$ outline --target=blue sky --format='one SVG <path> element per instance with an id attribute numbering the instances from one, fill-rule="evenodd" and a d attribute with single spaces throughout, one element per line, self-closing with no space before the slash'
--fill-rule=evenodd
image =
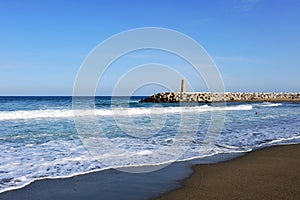
<path id="1" fill-rule="evenodd" d="M 220 71 L 227 91 L 266 91 L 300 92 L 300 1 L 294 0 L 191 0 L 184 1 L 160 0 L 143 1 L 139 0 L 101 1 L 88 0 L 66 1 L 0 0 L 0 95 L 71 95 L 77 72 L 84 59 L 95 46 L 109 37 L 122 31 L 135 28 L 146 27 L 162 27 L 176 30 L 189 36 L 203 46 L 212 57 Z M 106 85 L 99 87 L 98 95 L 108 95 L 114 81 L 109 82 L 110 74 Z M 141 94 L 149 94 L 153 93 L 150 87 L 139 93 Z M 180 65 L 180 61 L 173 60 L 171 64 Z M 111 73 L 119 71 L 117 65 Z M 128 59 L 124 65 L 130 66 Z M 200 82 L 198 90 L 202 89 Z"/>

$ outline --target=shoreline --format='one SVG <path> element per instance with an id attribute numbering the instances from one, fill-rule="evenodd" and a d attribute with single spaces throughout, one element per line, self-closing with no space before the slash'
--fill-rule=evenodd
<path id="1" fill-rule="evenodd" d="M 161 200 L 168 199 L 226 199 L 224 196 L 229 196 L 227 199 L 243 199 L 244 194 L 249 196 L 246 191 L 240 189 L 242 188 L 227 189 L 229 191 L 238 191 L 237 196 L 231 196 L 225 193 L 224 186 L 218 184 L 222 183 L 221 178 L 226 184 L 237 182 L 239 187 L 242 183 L 238 183 L 239 179 L 246 180 L 253 174 L 261 174 L 263 178 L 275 179 L 268 182 L 280 182 L 285 181 L 284 177 L 277 177 L 276 173 L 276 169 L 269 171 L 265 171 L 260 167 L 270 164 L 268 159 L 281 163 L 283 170 L 278 171 L 290 177 L 290 171 L 284 171 L 288 168 L 284 166 L 290 158 L 296 164 L 292 170 L 298 173 L 294 175 L 296 182 L 296 186 L 291 186 L 291 184 L 283 184 L 290 186 L 295 195 L 289 196 L 282 192 L 280 188 L 275 188 L 275 192 L 278 190 L 288 198 L 284 199 L 293 199 L 296 195 L 300 196 L 300 190 L 295 192 L 295 187 L 300 188 L 300 175 L 299 171 L 300 165 L 300 144 L 289 145 L 273 146 L 247 153 L 233 155 L 231 154 L 218 155 L 220 158 L 208 158 L 201 161 L 181 162 L 174 163 L 166 168 L 151 173 L 139 174 L 133 174 L 121 172 L 113 169 L 76 176 L 70 178 L 58 179 L 45 179 L 36 181 L 20 189 L 8 191 L 0 194 L 0 200 L 16 199 L 14 200 L 22 199 L 26 200 L 43 199 L 113 199 L 121 197 L 124 199 L 157 199 Z M 259 180 L 263 183 L 259 183 L 260 187 L 269 187 L 263 180 Z M 204 183 L 208 180 L 211 188 L 207 187 Z M 248 169 L 247 164 L 255 167 L 255 169 Z M 231 170 L 238 170 L 238 177 Z M 209 196 L 217 193 L 223 194 L 220 196 Z M 203 197 L 199 196 L 199 191 L 206 196 Z M 248 174 L 243 174 L 243 170 L 248 170 Z M 217 160 L 219 160 L 216 164 L 210 164 Z M 264 199 L 262 196 L 256 198 Z M 257 185 L 253 180 L 252 184 Z M 225 174 L 220 174 L 223 170 Z M 254 197 L 246 199 L 256 199 Z M 274 192 L 269 189 L 268 192 Z M 189 194 L 194 196 L 185 196 Z"/>
<path id="2" fill-rule="evenodd" d="M 156 198 L 152 198 L 152 200 L 195 199 L 218 199 L 222 200 L 243 199 L 288 199 L 292 200 L 300 198 L 300 144 L 293 144 L 291 145 L 286 145 L 274 146 L 251 152 L 241 157 L 231 160 L 219 163 L 211 164 L 197 164 L 193 166 L 193 172 L 190 177 L 182 181 L 182 187 L 166 193 Z"/>

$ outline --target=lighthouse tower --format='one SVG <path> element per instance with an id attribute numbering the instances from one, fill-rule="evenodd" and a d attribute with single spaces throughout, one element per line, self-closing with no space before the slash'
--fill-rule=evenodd
<path id="1" fill-rule="evenodd" d="M 186 91 L 185 87 L 184 78 L 182 78 L 181 85 L 181 93 L 185 93 Z"/>

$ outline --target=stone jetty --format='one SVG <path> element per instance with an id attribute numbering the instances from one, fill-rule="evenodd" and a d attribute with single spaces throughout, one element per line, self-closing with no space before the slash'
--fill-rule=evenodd
<path id="1" fill-rule="evenodd" d="M 233 92 L 219 93 L 197 92 L 164 92 L 162 93 L 158 93 L 148 97 L 140 100 L 140 102 L 167 103 L 190 102 L 206 103 L 219 102 L 300 102 L 300 93 L 247 93 Z"/>

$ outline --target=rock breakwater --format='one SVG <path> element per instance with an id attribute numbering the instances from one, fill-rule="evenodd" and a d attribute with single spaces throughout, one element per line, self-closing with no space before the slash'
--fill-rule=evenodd
<path id="1" fill-rule="evenodd" d="M 142 102 L 163 103 L 163 102 L 167 103 L 190 102 L 206 103 L 219 102 L 285 102 L 293 102 L 297 101 L 300 102 L 300 93 L 241 93 L 237 92 L 233 93 L 232 92 L 220 93 L 196 92 L 187 92 L 183 93 L 179 92 L 164 92 L 162 93 L 158 93 L 141 100 L 139 101 Z"/>

